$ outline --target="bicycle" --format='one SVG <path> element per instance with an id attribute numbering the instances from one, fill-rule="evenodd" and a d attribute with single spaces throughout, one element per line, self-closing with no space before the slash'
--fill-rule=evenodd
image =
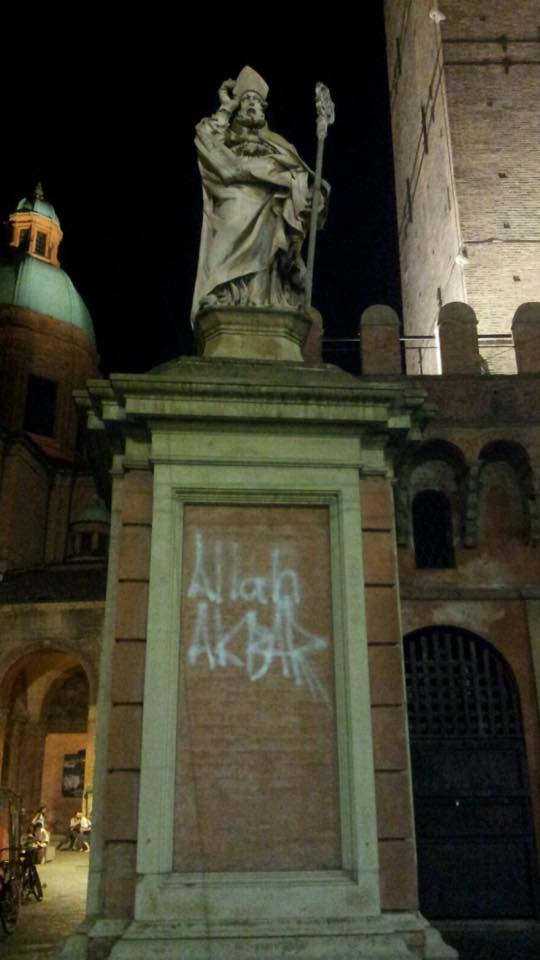
<path id="1" fill-rule="evenodd" d="M 0 923 L 5 933 L 9 935 L 14 932 L 18 918 L 21 900 L 21 868 L 19 858 L 0 859 Z M 5 853 L 9 854 L 13 852 L 12 848 L 4 848 L 0 850 L 0 855 Z"/>
<path id="2" fill-rule="evenodd" d="M 37 869 L 36 864 L 39 847 L 37 843 L 28 843 L 19 849 L 19 855 L 21 871 L 21 893 L 22 897 L 28 898 L 32 895 L 39 903 L 43 898 L 43 887 Z"/>

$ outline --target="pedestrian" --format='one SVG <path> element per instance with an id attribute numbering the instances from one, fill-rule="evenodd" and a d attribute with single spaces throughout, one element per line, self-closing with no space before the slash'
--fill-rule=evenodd
<path id="1" fill-rule="evenodd" d="M 32 828 L 37 825 L 43 828 L 46 828 L 45 819 L 46 809 L 46 805 L 41 805 L 31 821 Z"/>
<path id="2" fill-rule="evenodd" d="M 70 818 L 69 828 L 64 838 L 56 849 L 60 850 L 67 846 L 70 851 L 73 851 L 79 832 L 79 822 L 80 824 L 79 816 L 76 814 Z"/>
<path id="3" fill-rule="evenodd" d="M 45 863 L 47 852 L 47 848 L 50 838 L 50 834 L 46 827 L 45 816 L 47 807 L 42 804 L 32 819 L 30 831 L 37 841 L 39 853 L 38 854 L 38 863 Z"/>
<path id="4" fill-rule="evenodd" d="M 91 823 L 90 819 L 81 812 L 77 812 L 78 824 L 78 834 L 74 849 L 84 852 L 88 852 L 90 849 Z"/>

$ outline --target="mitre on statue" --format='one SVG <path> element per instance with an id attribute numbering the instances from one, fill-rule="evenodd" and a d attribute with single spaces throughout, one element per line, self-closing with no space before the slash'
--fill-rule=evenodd
<path id="1" fill-rule="evenodd" d="M 233 92 L 235 98 L 239 100 L 245 92 L 252 91 L 258 94 L 264 102 L 268 94 L 269 87 L 262 77 L 252 67 L 245 66 L 238 75 Z"/>

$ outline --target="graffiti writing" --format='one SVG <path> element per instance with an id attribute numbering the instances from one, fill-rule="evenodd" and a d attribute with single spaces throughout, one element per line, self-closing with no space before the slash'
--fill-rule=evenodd
<path id="1" fill-rule="evenodd" d="M 315 669 L 313 658 L 328 646 L 328 638 L 309 632 L 299 621 L 301 590 L 297 570 L 282 565 L 282 551 L 277 545 L 269 545 L 267 572 L 247 572 L 243 569 L 240 544 L 236 541 L 215 540 L 209 548 L 202 533 L 196 531 L 193 571 L 186 596 L 196 603 L 195 621 L 187 656 L 189 665 L 195 665 L 201 657 L 205 658 L 211 670 L 231 668 L 244 670 L 251 681 L 258 681 L 265 677 L 272 666 L 276 665 L 282 676 L 291 679 L 297 686 L 307 688 L 314 699 L 328 700 L 328 694 Z M 227 609 L 240 607 L 238 617 L 225 614 Z"/>

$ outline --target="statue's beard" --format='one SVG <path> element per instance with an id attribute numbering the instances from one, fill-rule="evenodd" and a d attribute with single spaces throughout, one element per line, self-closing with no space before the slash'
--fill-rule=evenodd
<path id="1" fill-rule="evenodd" d="M 238 156 L 269 156 L 272 152 L 271 147 L 261 139 L 252 135 L 252 137 L 243 137 L 239 136 L 227 138 L 227 146 Z"/>
<path id="2" fill-rule="evenodd" d="M 245 122 L 245 118 L 237 115 L 234 119 L 226 135 L 226 143 L 234 153 L 240 156 L 266 156 L 272 153 L 272 148 L 260 137 L 260 130 L 265 127 L 265 121 L 264 117 L 256 119 L 252 117 L 247 118 L 249 122 Z"/>
<path id="3" fill-rule="evenodd" d="M 248 129 L 261 129 L 265 124 L 265 116 L 258 116 L 247 114 L 237 114 L 235 119 L 237 124 Z"/>

